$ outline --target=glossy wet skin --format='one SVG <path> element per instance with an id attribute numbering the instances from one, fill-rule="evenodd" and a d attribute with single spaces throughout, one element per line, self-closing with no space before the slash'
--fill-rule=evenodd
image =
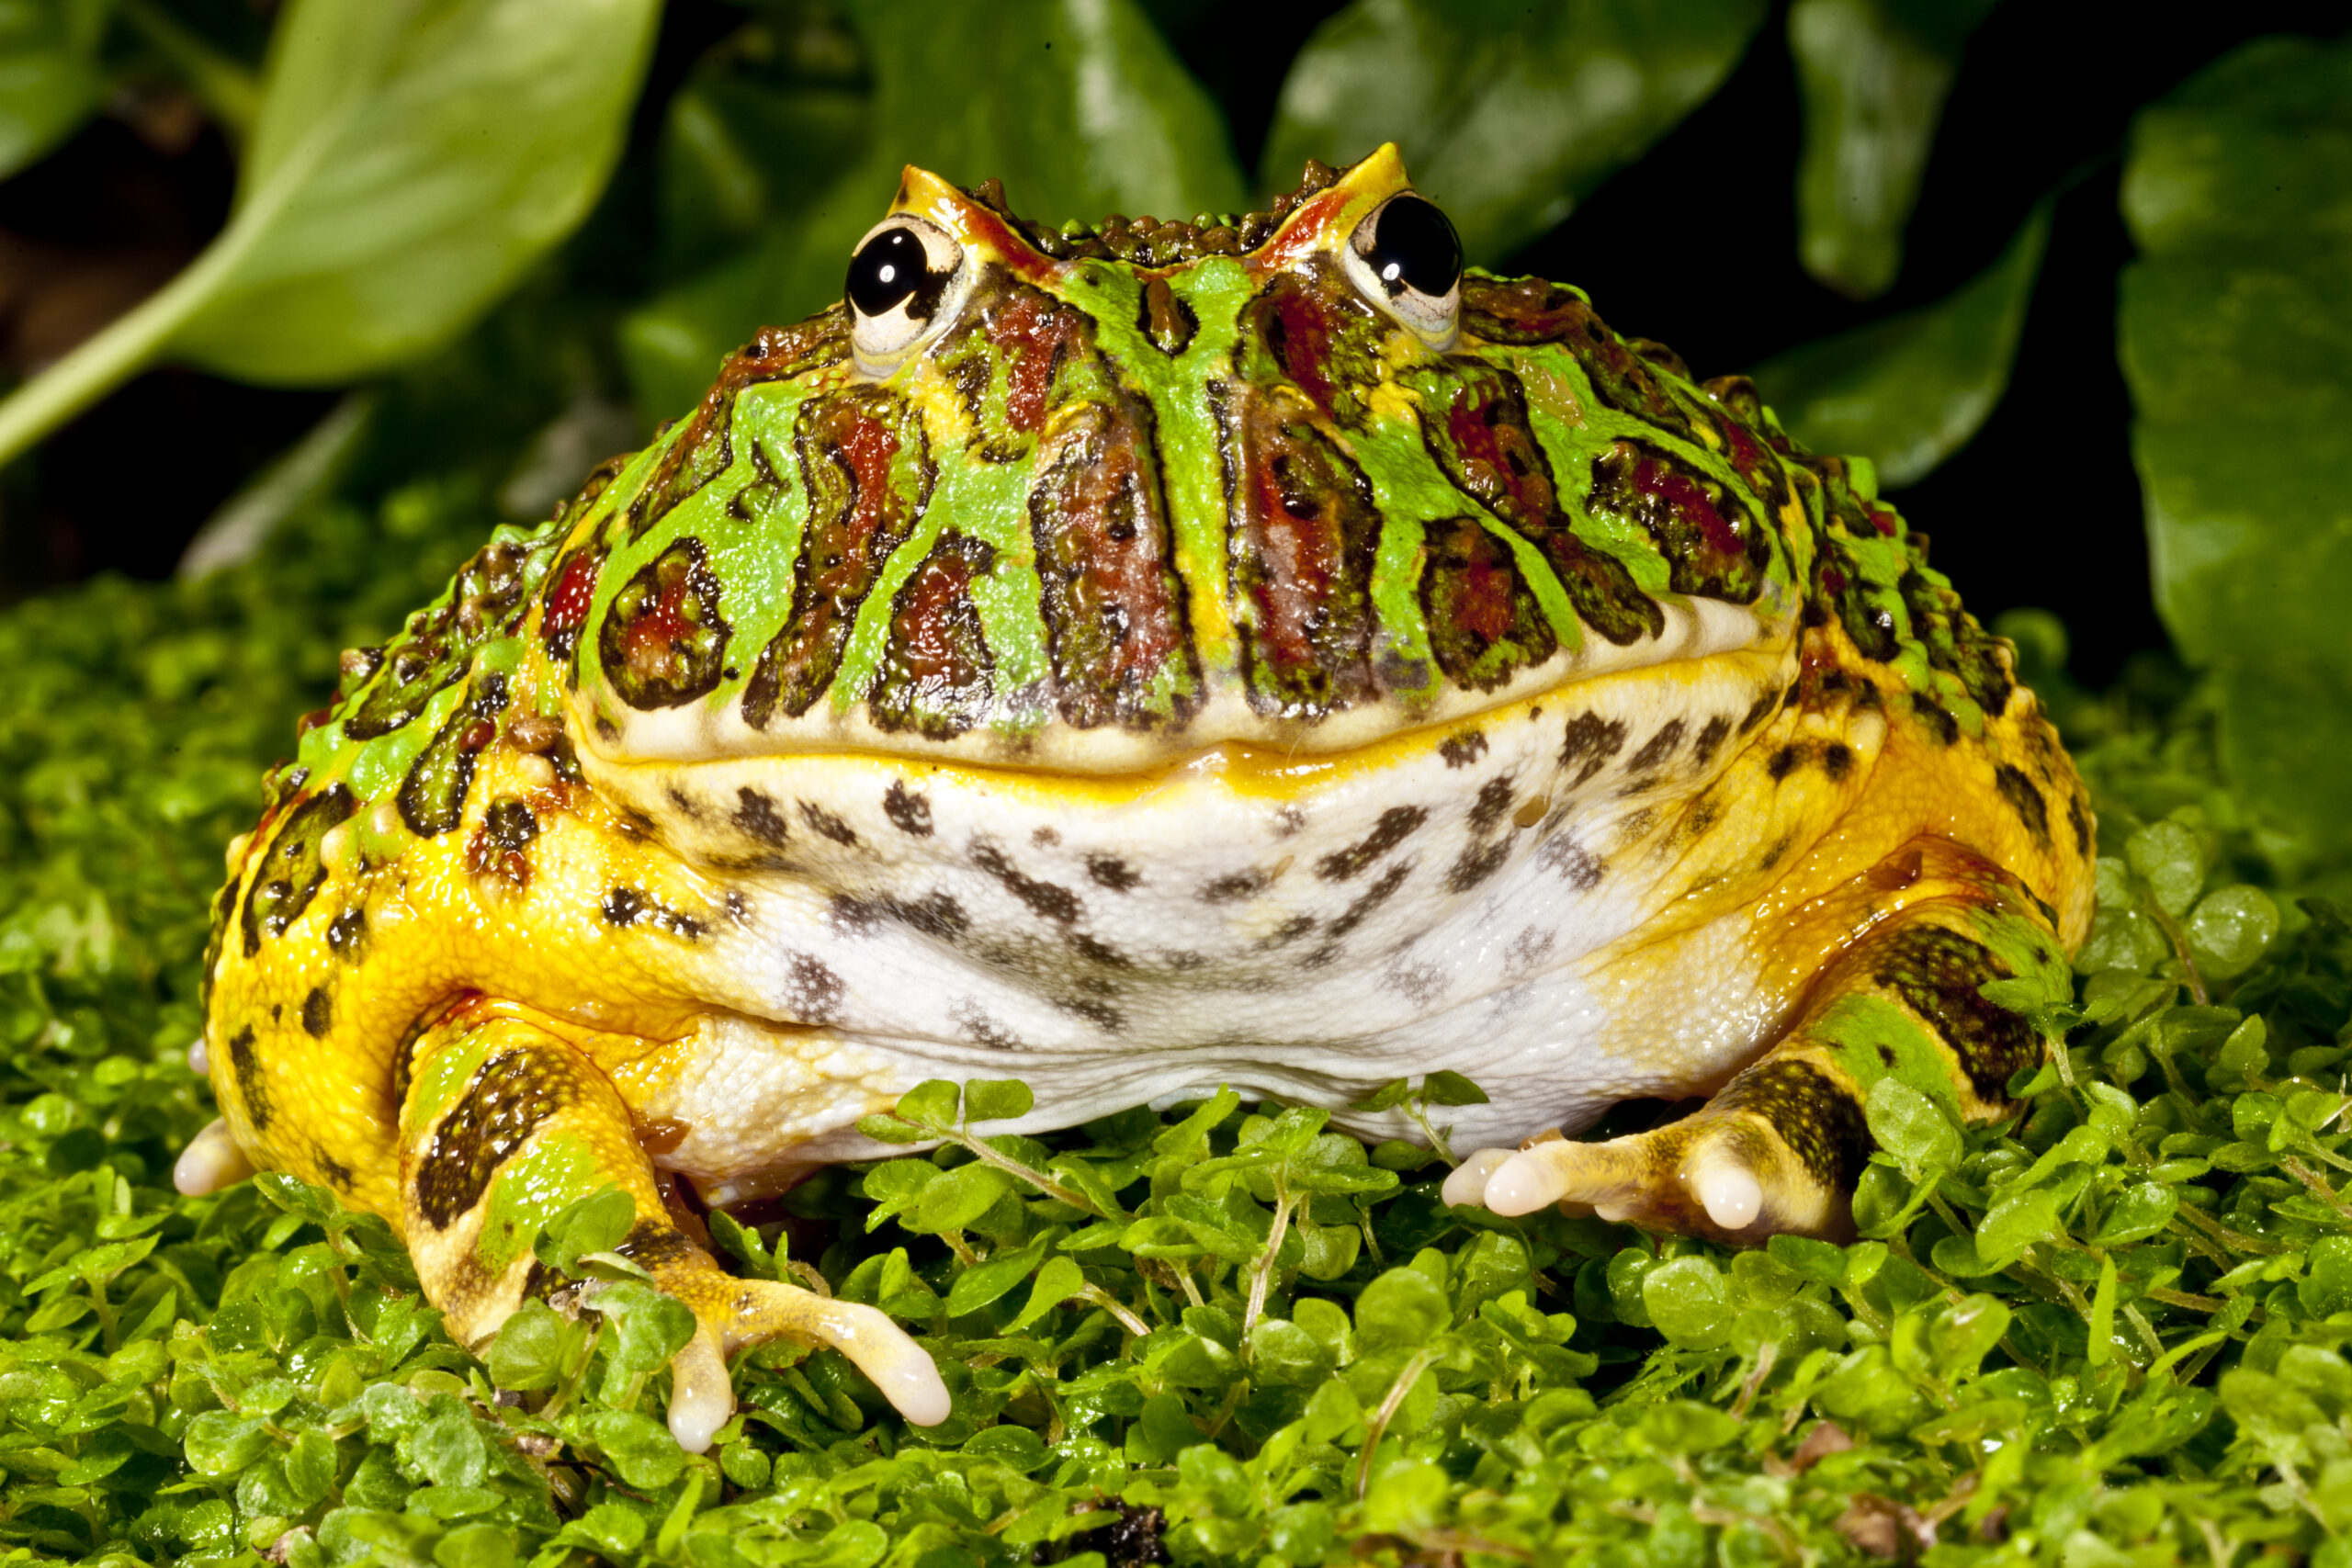
<path id="1" fill-rule="evenodd" d="M 923 1077 L 1023 1077 L 1037 1092 L 1036 1129 L 1217 1085 L 1341 1106 L 1385 1079 L 1451 1067 L 1489 1090 L 1456 1136 L 1504 1145 L 1635 1096 L 1716 1095 L 1708 1111 L 1644 1139 L 1484 1152 L 1448 1179 L 1446 1197 L 1516 1213 L 1563 1198 L 1650 1224 L 1751 1240 L 1777 1228 L 1836 1235 L 1867 1141 L 1858 1099 L 1890 1072 L 1971 1116 L 1995 1115 L 2040 1041 L 1975 993 L 1985 979 L 2058 972 L 2088 919 L 2090 825 L 2081 788 L 2036 705 L 1865 479 L 1792 447 L 1737 378 L 1695 387 L 1666 350 L 1616 337 L 1570 288 L 1458 273 L 1446 227 L 1386 152 L 1247 222 L 1055 236 L 915 170 L 852 265 L 845 305 L 755 341 L 694 414 L 532 535 L 496 538 L 391 648 L 347 655 L 344 697 L 308 727 L 220 901 L 204 1039 L 225 1121 L 182 1164 L 196 1189 L 259 1163 L 292 1169 L 395 1220 L 460 1334 L 486 1335 L 530 1288 L 530 1229 L 608 1180 L 639 1197 L 639 1251 L 704 1322 L 673 1416 L 690 1442 L 724 1416 L 724 1349 L 778 1333 L 842 1344 L 919 1420 L 944 1413 L 930 1364 L 892 1327 L 783 1287 L 726 1280 L 698 1250 L 694 1206 L 779 1190 L 813 1161 L 874 1153 L 852 1124 Z"/>

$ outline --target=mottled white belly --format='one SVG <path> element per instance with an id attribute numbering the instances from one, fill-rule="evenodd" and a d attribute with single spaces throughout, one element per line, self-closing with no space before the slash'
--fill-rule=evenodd
<path id="1" fill-rule="evenodd" d="M 589 765 L 597 786 L 639 809 L 711 880 L 710 903 L 732 913 L 701 945 L 695 984 L 715 1007 L 695 1045 L 626 1089 L 641 1112 L 689 1129 L 662 1163 L 733 1190 L 790 1166 L 879 1153 L 851 1124 L 923 1078 L 1021 1077 L 1036 1092 L 1031 1132 L 1228 1084 L 1247 1094 L 1342 1107 L 1391 1079 L 1447 1068 L 1476 1079 L 1492 1103 L 1448 1111 L 1459 1140 L 1509 1142 L 1550 1124 L 1578 1126 L 1621 1098 L 1688 1089 L 1750 1055 L 1763 1023 L 1735 931 L 1676 996 L 1633 998 L 1644 1021 L 1686 1019 L 1665 1038 L 1627 1038 L 1628 1000 L 1609 960 L 1657 919 L 1679 809 L 1714 776 L 1780 674 L 1778 659 L 1724 660 L 1568 689 L 1435 732 L 1295 768 L 1219 752 L 1152 778 L 1089 782 L 930 766 L 886 757 L 755 758 L 666 770 Z M 1402 1130 L 1394 1120 L 1357 1115 L 1340 1120 L 1368 1133 Z"/>

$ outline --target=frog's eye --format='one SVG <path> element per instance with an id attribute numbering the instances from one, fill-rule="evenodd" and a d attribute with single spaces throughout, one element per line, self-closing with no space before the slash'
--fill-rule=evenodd
<path id="1" fill-rule="evenodd" d="M 910 214 L 898 214 L 871 230 L 854 252 L 847 272 L 844 293 L 854 313 L 853 342 L 861 363 L 896 359 L 950 312 L 944 309 L 963 271 L 961 246 L 938 226 Z"/>
<path id="2" fill-rule="evenodd" d="M 1433 346 L 1448 346 L 1456 333 L 1463 259 L 1458 235 L 1442 209 L 1409 190 L 1393 197 L 1362 220 L 1343 252 L 1343 263 L 1360 290 Z"/>

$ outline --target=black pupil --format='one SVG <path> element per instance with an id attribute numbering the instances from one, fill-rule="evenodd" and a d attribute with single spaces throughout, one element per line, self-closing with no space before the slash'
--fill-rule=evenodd
<path id="1" fill-rule="evenodd" d="M 919 238 L 907 228 L 893 228 L 873 237 L 855 254 L 848 269 L 846 289 L 848 299 L 857 311 L 868 317 L 883 315 L 915 295 L 926 281 L 927 254 Z M 927 313 L 919 309 L 913 313 L 919 316 Z"/>
<path id="2" fill-rule="evenodd" d="M 1462 273 L 1463 260 L 1458 236 L 1449 220 L 1436 205 L 1416 196 L 1406 195 L 1394 198 L 1379 212 L 1367 261 L 1391 298 L 1407 287 L 1431 298 L 1442 298 L 1453 288 Z"/>

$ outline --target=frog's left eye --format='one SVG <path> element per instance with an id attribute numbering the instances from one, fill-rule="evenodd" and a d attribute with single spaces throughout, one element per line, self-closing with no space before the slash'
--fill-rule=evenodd
<path id="1" fill-rule="evenodd" d="M 1425 198 L 1408 191 L 1393 197 L 1362 220 L 1342 253 L 1343 263 L 1360 290 L 1433 346 L 1448 346 L 1456 333 L 1463 255 L 1456 231 L 1442 210 Z"/>
<path id="2" fill-rule="evenodd" d="M 845 296 L 854 314 L 853 340 L 859 360 L 870 369 L 895 359 L 953 313 L 949 308 L 964 270 L 961 246 L 940 227 L 912 214 L 898 214 L 871 230 L 854 253 L 845 281 Z"/>

